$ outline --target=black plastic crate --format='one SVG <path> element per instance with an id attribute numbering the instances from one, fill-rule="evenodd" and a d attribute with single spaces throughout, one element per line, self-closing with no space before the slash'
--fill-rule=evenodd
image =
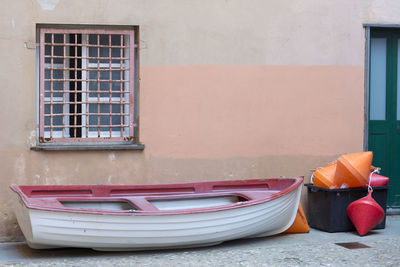
<path id="1" fill-rule="evenodd" d="M 354 231 L 356 230 L 349 218 L 347 214 L 347 208 L 350 203 L 366 196 L 368 192 L 367 187 L 358 188 L 336 189 L 331 189 L 313 186 L 312 184 L 304 184 L 308 189 L 308 222 L 311 227 L 328 232 L 339 232 Z M 384 187 L 374 187 L 373 190 L 372 196 L 375 200 L 385 211 L 385 216 L 382 222 L 373 229 L 384 229 L 386 221 L 387 186 Z"/>

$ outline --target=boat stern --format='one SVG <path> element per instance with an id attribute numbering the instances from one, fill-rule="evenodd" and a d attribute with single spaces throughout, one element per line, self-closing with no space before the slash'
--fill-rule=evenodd
<path id="1" fill-rule="evenodd" d="M 13 195 L 13 199 L 12 203 L 14 212 L 16 216 L 18 224 L 19 224 L 20 228 L 24 235 L 29 245 L 33 240 L 32 223 L 31 225 L 30 211 L 25 205 L 21 198 L 21 195 L 16 190 L 17 186 L 12 186 L 10 187 L 14 193 Z"/>

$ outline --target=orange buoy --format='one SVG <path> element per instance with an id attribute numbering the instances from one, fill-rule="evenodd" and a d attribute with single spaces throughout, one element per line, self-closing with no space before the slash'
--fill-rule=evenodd
<path id="1" fill-rule="evenodd" d="M 368 151 L 369 152 L 365 152 L 343 155 L 337 159 L 337 166 L 334 180 L 337 188 L 343 187 L 362 187 L 368 184 L 368 180 L 373 156 L 372 152 Z"/>
<path id="2" fill-rule="evenodd" d="M 316 170 L 313 175 L 313 185 L 315 186 L 333 189 L 334 188 L 336 188 L 335 179 L 336 167 L 336 163 L 334 163 L 326 166 L 322 168 Z"/>
<path id="3" fill-rule="evenodd" d="M 309 231 L 309 226 L 303 211 L 301 204 L 299 204 L 299 206 L 295 220 L 289 229 L 288 229 L 283 233 L 308 233 Z"/>
<path id="4" fill-rule="evenodd" d="M 384 211 L 380 205 L 372 198 L 371 193 L 372 195 L 372 190 L 370 190 L 367 196 L 357 200 L 351 203 L 350 204 L 347 209 L 347 214 L 357 230 L 357 231 L 361 237 L 366 234 L 383 220 L 385 215 Z"/>

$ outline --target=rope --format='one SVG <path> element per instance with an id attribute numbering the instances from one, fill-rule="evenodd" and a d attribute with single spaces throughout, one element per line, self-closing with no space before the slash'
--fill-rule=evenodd
<path id="1" fill-rule="evenodd" d="M 373 188 L 371 186 L 371 179 L 373 174 L 375 173 L 379 173 L 379 169 L 377 168 L 371 172 L 369 176 L 368 191 L 369 192 L 373 192 Z"/>
<path id="2" fill-rule="evenodd" d="M 311 175 L 310 179 L 310 183 L 313 184 L 314 173 L 319 169 L 323 168 L 322 167 L 318 167 L 314 169 Z"/>

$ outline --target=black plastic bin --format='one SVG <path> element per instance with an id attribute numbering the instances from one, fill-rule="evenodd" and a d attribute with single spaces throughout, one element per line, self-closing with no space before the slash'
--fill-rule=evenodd
<path id="1" fill-rule="evenodd" d="M 366 187 L 361 188 L 331 189 L 313 186 L 312 184 L 304 184 L 308 189 L 308 222 L 311 227 L 328 232 L 338 232 L 355 231 L 355 229 L 347 214 L 347 207 L 352 202 L 366 196 L 368 191 Z M 373 190 L 372 196 L 375 200 L 385 211 L 385 216 L 382 222 L 373 229 L 384 229 L 386 221 L 387 186 L 384 187 L 374 187 Z"/>

